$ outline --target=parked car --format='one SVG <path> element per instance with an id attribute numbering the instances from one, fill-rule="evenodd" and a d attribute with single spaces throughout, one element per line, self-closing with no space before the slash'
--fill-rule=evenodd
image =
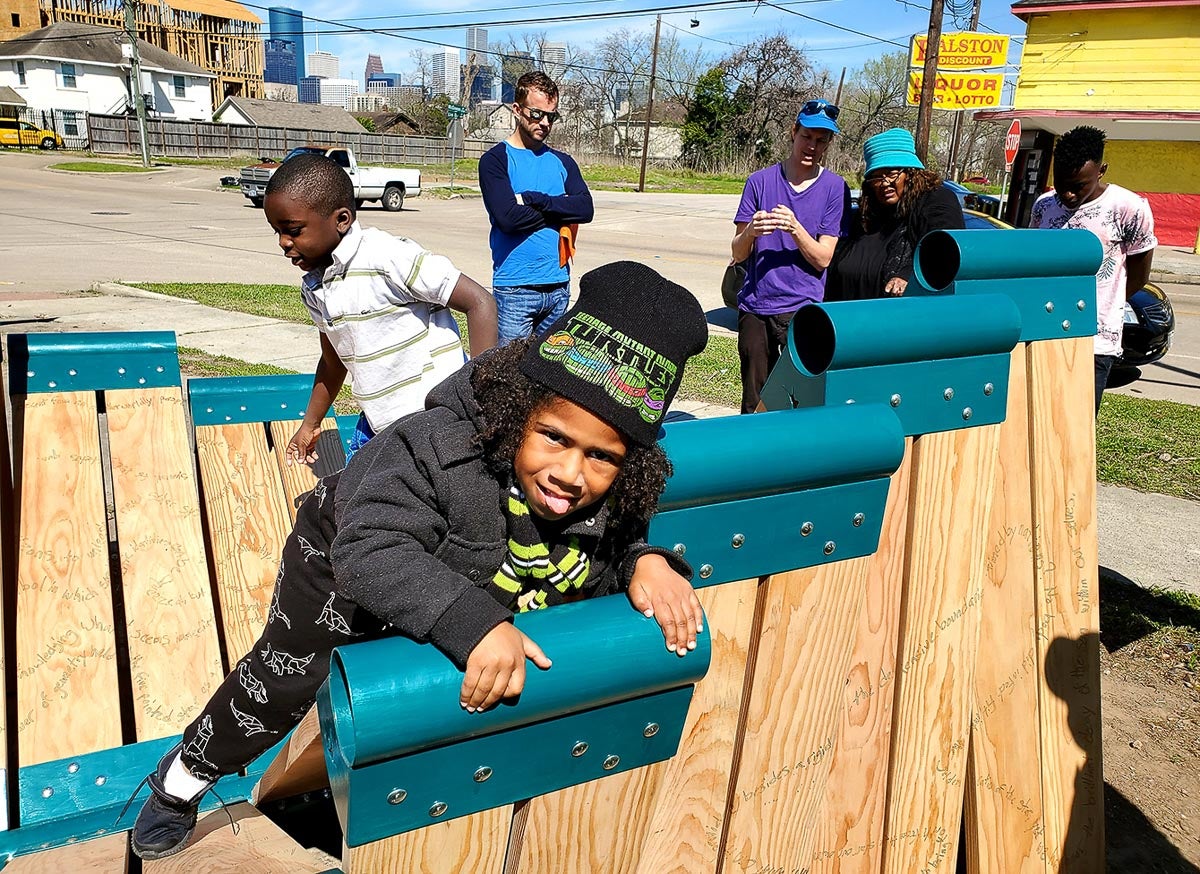
<path id="1" fill-rule="evenodd" d="M 979 193 L 972 191 L 964 186 L 951 180 L 944 180 L 943 185 L 954 193 L 960 204 L 965 209 L 969 209 L 995 216 L 999 215 L 1001 203 L 1000 198 L 993 195 Z"/>
<path id="2" fill-rule="evenodd" d="M 1175 318 L 1172 305 L 1166 293 L 1155 284 L 1148 282 L 1141 290 L 1135 293 L 1125 305 L 1122 339 L 1122 355 L 1116 367 L 1139 367 L 1159 361 L 1169 350 L 1175 326 Z M 964 223 L 968 230 L 1012 229 L 1012 226 L 992 216 L 974 210 L 964 209 Z"/>
<path id="3" fill-rule="evenodd" d="M 357 207 L 361 207 L 365 201 L 380 202 L 384 210 L 398 211 L 402 208 L 405 198 L 419 196 L 421 192 L 421 175 L 419 169 L 382 167 L 363 167 L 358 164 L 352 150 L 348 148 L 311 145 L 293 149 L 280 161 L 264 158 L 260 164 L 242 169 L 239 176 L 241 191 L 257 208 L 262 206 L 268 182 L 279 165 L 297 155 L 306 154 L 325 155 L 343 167 L 352 180 Z"/>
<path id="4" fill-rule="evenodd" d="M 27 146 L 45 149 L 57 149 L 63 146 L 62 137 L 54 131 L 41 128 L 27 122 L 14 119 L 0 119 L 0 145 L 15 146 Z"/>
<path id="5" fill-rule="evenodd" d="M 968 178 L 965 180 L 968 184 L 987 185 L 991 184 L 988 177 L 980 175 L 976 175 Z"/>

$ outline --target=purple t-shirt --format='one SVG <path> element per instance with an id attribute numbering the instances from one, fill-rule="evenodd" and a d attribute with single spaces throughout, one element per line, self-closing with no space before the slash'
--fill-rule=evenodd
<path id="1" fill-rule="evenodd" d="M 754 248 L 747 265 L 747 277 L 738 299 L 740 309 L 760 315 L 777 315 L 796 311 L 806 303 L 823 301 L 825 272 L 814 267 L 800 253 L 792 236 L 782 231 L 773 231 L 754 240 Z M 735 223 L 750 222 L 757 210 L 770 210 L 781 204 L 791 209 L 802 226 L 816 239 L 821 235 L 844 236 L 848 233 L 845 205 L 849 200 L 849 189 L 842 177 L 823 168 L 817 179 L 802 192 L 797 193 L 788 182 L 781 163 L 753 173 L 746 181 L 741 201 L 734 219 Z"/>

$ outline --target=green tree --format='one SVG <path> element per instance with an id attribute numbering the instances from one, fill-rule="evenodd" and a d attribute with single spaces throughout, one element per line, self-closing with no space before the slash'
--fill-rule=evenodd
<path id="1" fill-rule="evenodd" d="M 377 131 L 376 125 L 374 120 L 372 117 L 364 115 L 356 115 L 355 118 L 364 128 L 366 130 L 373 133 Z"/>
<path id="2" fill-rule="evenodd" d="M 726 71 L 720 66 L 714 66 L 700 76 L 689 104 L 682 132 L 682 153 L 684 161 L 693 168 L 709 167 L 718 156 L 725 137 L 725 130 L 731 114 L 733 104 L 726 80 Z"/>

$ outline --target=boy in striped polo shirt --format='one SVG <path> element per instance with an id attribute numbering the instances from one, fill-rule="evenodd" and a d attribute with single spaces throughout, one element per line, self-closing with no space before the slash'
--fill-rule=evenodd
<path id="1" fill-rule="evenodd" d="M 361 228 L 357 222 L 353 186 L 345 170 L 323 155 L 299 155 L 282 164 L 272 177 L 265 193 L 264 211 L 284 253 L 304 274 L 301 285 L 302 299 L 320 333 L 321 354 L 304 420 L 287 446 L 288 462 L 312 463 L 317 457 L 315 447 L 324 417 L 348 375 L 362 414 L 346 460 L 376 433 L 403 416 L 423 408 L 428 391 L 460 368 L 465 361 L 461 340 L 451 309 L 465 313 L 472 358 L 497 344 L 496 304 L 488 291 L 454 267 L 447 257 L 430 253 L 411 240 L 399 238 L 375 228 Z"/>

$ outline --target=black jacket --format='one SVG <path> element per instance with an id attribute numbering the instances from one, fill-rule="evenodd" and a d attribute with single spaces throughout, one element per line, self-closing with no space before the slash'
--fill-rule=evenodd
<path id="1" fill-rule="evenodd" d="M 502 482 L 487 467 L 477 440 L 479 410 L 470 380 L 471 363 L 430 392 L 425 410 L 400 419 L 370 440 L 340 475 L 334 496 L 336 528 L 331 554 L 337 591 L 417 641 L 433 643 L 462 669 L 473 647 L 493 628 L 514 615 L 487 586 L 507 555 L 506 525 L 501 505 Z M 649 551 L 666 556 L 676 570 L 690 579 L 690 566 L 671 551 L 651 547 L 642 541 L 614 543 L 605 503 L 601 502 L 570 523 L 566 533 L 578 534 L 591 559 L 588 597 L 615 593 L 627 589 L 637 558 Z"/>

